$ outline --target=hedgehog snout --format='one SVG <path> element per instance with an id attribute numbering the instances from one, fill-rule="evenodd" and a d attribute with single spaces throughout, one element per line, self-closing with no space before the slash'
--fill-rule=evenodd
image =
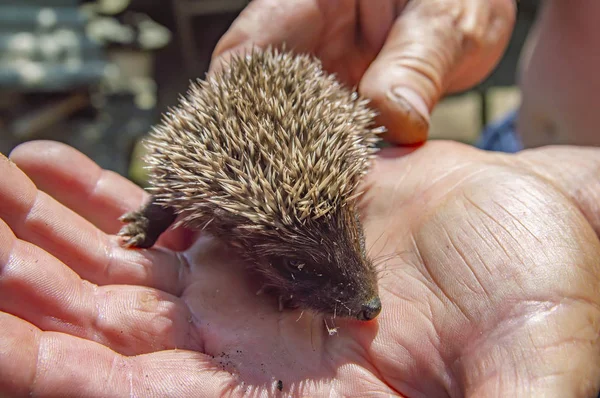
<path id="1" fill-rule="evenodd" d="M 329 292 L 326 301 L 328 303 L 326 312 L 340 316 L 356 319 L 360 321 L 371 321 L 378 317 L 382 310 L 382 304 L 376 288 L 369 285 L 368 281 L 359 281 L 349 282 L 347 281 L 343 283 L 339 283 L 325 287 L 319 290 Z"/>

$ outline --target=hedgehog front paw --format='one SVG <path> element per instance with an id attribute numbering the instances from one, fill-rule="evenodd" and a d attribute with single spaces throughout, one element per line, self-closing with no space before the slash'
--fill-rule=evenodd
<path id="1" fill-rule="evenodd" d="M 119 218 L 120 221 L 126 223 L 121 229 L 117 235 L 125 239 L 122 241 L 123 246 L 130 248 L 134 247 L 143 248 L 148 248 L 153 246 L 156 240 L 155 238 L 151 237 L 149 233 L 150 225 L 150 220 L 140 211 L 133 211 L 125 214 Z"/>
<path id="2" fill-rule="evenodd" d="M 158 204 L 154 197 L 151 197 L 147 203 L 141 208 L 136 211 L 128 212 L 118 219 L 125 224 L 117 235 L 124 238 L 122 243 L 126 247 L 149 248 L 153 246 L 159 238 L 162 233 L 166 231 L 176 218 L 176 214 L 174 209 L 170 207 L 166 207 Z"/>

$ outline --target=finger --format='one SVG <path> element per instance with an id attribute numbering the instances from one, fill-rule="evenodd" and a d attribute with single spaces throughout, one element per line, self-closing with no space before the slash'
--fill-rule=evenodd
<path id="1" fill-rule="evenodd" d="M 575 203 L 600 237 L 600 149 L 594 148 L 572 147 L 565 146 L 563 147 L 550 147 L 527 150 L 516 155 L 518 159 L 534 172 L 556 185 L 561 191 Z"/>
<path id="2" fill-rule="evenodd" d="M 413 1 L 408 3 L 396 20 L 380 53 L 364 74 L 359 86 L 359 91 L 371 100 L 380 113 L 379 122 L 388 128 L 386 139 L 401 144 L 412 144 L 422 142 L 427 138 L 431 111 L 444 93 L 472 86 L 486 76 L 500 58 L 508 42 L 514 19 L 514 8 L 511 0 L 496 0 L 491 2 L 465 1 L 458 7 L 456 1 Z"/>
<path id="3" fill-rule="evenodd" d="M 108 237 L 86 220 L 60 204 L 45 193 L 38 191 L 25 174 L 5 157 L 0 156 L 0 174 L 2 178 L 0 185 L 0 216 L 19 239 L 30 242 L 53 255 L 72 269 L 84 279 L 99 285 L 116 284 L 126 284 L 141 285 L 158 288 L 176 295 L 180 293 L 187 269 L 183 267 L 176 254 L 168 251 L 150 250 L 129 250 L 121 247 L 117 237 Z"/>
<path id="4" fill-rule="evenodd" d="M 102 169 L 85 155 L 73 148 L 61 143 L 49 141 L 32 141 L 20 145 L 13 150 L 10 155 L 11 160 L 28 175 L 39 190 L 43 191 L 96 226 L 105 233 L 116 234 L 123 225 L 118 219 L 125 213 L 139 208 L 149 196 L 144 191 L 132 182 L 114 172 Z M 159 245 L 175 250 L 184 250 L 190 245 L 192 237 L 188 230 L 180 228 L 175 230 L 169 230 L 160 238 Z"/>
<path id="5" fill-rule="evenodd" d="M 143 190 L 133 183 L 110 171 L 103 170 L 80 152 L 62 143 L 46 141 L 31 141 L 18 146 L 10 153 L 10 158 L 18 167 L 22 169 L 35 184 L 39 190 L 46 192 L 58 201 L 79 214 L 103 231 L 110 234 L 115 234 L 122 224 L 117 220 L 123 213 L 138 206 L 144 201 L 146 196 Z"/>
<path id="6" fill-rule="evenodd" d="M 318 40 L 325 21 L 323 13 L 316 0 L 299 0 L 282 2 L 278 0 L 254 0 L 243 10 L 217 44 L 213 52 L 209 74 L 220 68 L 227 62 L 234 53 L 249 49 L 253 46 L 264 47 L 271 44 L 278 45 L 285 43 L 290 48 L 303 52 L 312 52 Z"/>
<path id="7" fill-rule="evenodd" d="M 50 332 L 43 332 L 26 322 L 11 315 L 0 312 L 0 324 L 4 326 L 0 330 L 0 395 L 15 396 L 84 396 L 88 397 L 129 396 L 220 396 L 222 387 L 231 381 L 231 375 L 222 370 L 217 369 L 208 356 L 200 353 L 180 350 L 159 352 L 135 357 L 125 357 L 100 344 L 65 334 Z"/>
<path id="8" fill-rule="evenodd" d="M 68 333 L 99 342 L 123 354 L 130 355 L 177 347 L 183 348 L 196 339 L 190 339 L 190 314 L 186 305 L 179 299 L 171 295 L 149 288 L 125 285 L 98 287 L 80 279 L 78 275 L 52 256 L 38 247 L 15 238 L 6 225 L 0 219 L 0 241 L 2 248 L 0 255 L 0 310 L 22 318 L 44 330 Z"/>
<path id="9" fill-rule="evenodd" d="M 284 45 L 286 49 L 298 53 L 309 53 L 318 57 L 324 69 L 331 73 L 335 73 L 336 79 L 349 86 L 355 86 L 381 47 L 394 18 L 395 9 L 400 9 L 407 0 L 386 0 L 375 3 L 360 0 L 361 6 L 354 0 L 338 0 L 334 2 L 318 0 L 296 0 L 283 2 L 276 0 L 254 0 L 242 12 L 218 43 L 213 53 L 209 70 L 210 75 L 228 63 L 233 55 L 246 53 L 253 47 L 264 48 L 268 46 L 280 47 Z M 360 19 L 364 24 L 360 26 L 356 22 Z"/>

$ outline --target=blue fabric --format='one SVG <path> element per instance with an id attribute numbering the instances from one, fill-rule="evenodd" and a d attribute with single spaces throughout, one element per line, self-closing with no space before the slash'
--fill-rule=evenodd
<path id="1" fill-rule="evenodd" d="M 516 110 L 507 114 L 504 118 L 497 122 L 489 125 L 484 129 L 479 140 L 475 145 L 477 148 L 490 151 L 513 153 L 517 152 L 523 149 L 523 147 L 519 137 L 515 129 L 515 123 L 517 115 L 517 111 Z"/>

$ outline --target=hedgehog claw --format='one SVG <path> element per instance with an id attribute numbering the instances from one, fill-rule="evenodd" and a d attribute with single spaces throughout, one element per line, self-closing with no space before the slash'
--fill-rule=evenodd
<path id="1" fill-rule="evenodd" d="M 119 220 L 126 223 L 128 223 L 121 228 L 117 235 L 126 239 L 122 242 L 124 246 L 129 248 L 134 247 L 146 248 L 151 247 L 154 243 L 147 233 L 149 224 L 149 220 L 140 212 L 131 212 L 123 215 Z"/>
<path id="2" fill-rule="evenodd" d="M 125 224 L 118 233 L 118 235 L 125 238 L 123 245 L 127 247 L 148 248 L 152 247 L 156 242 L 161 234 L 166 231 L 176 218 L 176 214 L 173 208 L 163 206 L 157 203 L 153 196 L 145 205 L 136 211 L 127 212 L 118 219 Z"/>
<path id="3" fill-rule="evenodd" d="M 144 242 L 146 238 L 146 234 L 137 234 L 137 235 L 130 237 L 122 244 L 126 247 L 140 247 L 140 245 Z"/>
<path id="4" fill-rule="evenodd" d="M 131 212 L 125 213 L 125 214 L 120 217 L 119 216 L 119 221 L 126 223 L 133 222 L 137 221 L 138 220 L 140 216 L 139 212 L 135 211 L 133 211 Z"/>
<path id="5" fill-rule="evenodd" d="M 142 232 L 135 234 L 130 234 L 123 232 L 119 232 L 118 236 L 123 237 L 122 244 L 123 246 L 129 248 L 147 248 L 151 247 L 154 243 L 154 241 L 148 237 L 146 233 Z"/>

